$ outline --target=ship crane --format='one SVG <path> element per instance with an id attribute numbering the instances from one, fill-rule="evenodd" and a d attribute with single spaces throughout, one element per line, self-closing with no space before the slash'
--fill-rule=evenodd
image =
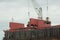
<path id="1" fill-rule="evenodd" d="M 42 17 L 42 7 L 40 7 L 38 3 L 34 0 L 32 0 L 32 3 L 36 13 L 37 13 L 39 21 L 40 20 L 44 19 Z"/>

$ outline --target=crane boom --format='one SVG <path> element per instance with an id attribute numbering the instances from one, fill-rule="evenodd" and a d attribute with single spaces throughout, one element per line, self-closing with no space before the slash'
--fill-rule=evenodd
<path id="1" fill-rule="evenodd" d="M 36 13 L 37 13 L 38 17 L 38 19 L 42 20 L 42 9 L 39 5 L 35 0 L 32 0 L 32 3 Z"/>

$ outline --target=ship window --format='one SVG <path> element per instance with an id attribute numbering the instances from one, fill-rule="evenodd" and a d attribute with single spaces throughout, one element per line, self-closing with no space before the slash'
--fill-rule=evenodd
<path id="1" fill-rule="evenodd" d="M 31 26 L 34 26 L 32 23 Z"/>

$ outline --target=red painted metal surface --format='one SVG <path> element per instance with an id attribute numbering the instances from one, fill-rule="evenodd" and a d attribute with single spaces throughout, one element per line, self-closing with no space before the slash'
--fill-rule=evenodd
<path id="1" fill-rule="evenodd" d="M 41 28 L 45 26 L 44 21 L 42 20 L 38 20 L 38 28 Z"/>
<path id="2" fill-rule="evenodd" d="M 38 25 L 37 22 L 38 24 L 38 20 L 33 18 L 30 19 L 30 24 L 37 25 Z"/>
<path id="3" fill-rule="evenodd" d="M 10 29 L 8 30 L 4 30 L 4 32 L 16 32 L 21 30 Z"/>
<path id="4" fill-rule="evenodd" d="M 51 23 L 47 24 L 46 22 L 45 24 L 45 20 L 39 20 L 38 23 L 38 28 L 40 29 L 49 28 L 51 25 Z M 49 22 L 50 22 L 50 21 L 49 20 Z"/>
<path id="5" fill-rule="evenodd" d="M 51 26 L 51 24 L 47 24 L 46 25 L 45 20 L 40 20 L 32 18 L 30 20 L 30 24 L 37 25 L 38 26 L 37 29 L 42 29 L 47 28 Z"/>
<path id="6" fill-rule="evenodd" d="M 45 24 L 45 27 L 51 27 L 51 24 Z"/>
<path id="7" fill-rule="evenodd" d="M 10 22 L 10 27 L 11 29 L 15 29 L 24 28 L 24 24 L 18 23 Z"/>

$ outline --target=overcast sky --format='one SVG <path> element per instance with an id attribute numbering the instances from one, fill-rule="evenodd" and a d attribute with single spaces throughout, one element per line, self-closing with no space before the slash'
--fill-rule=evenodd
<path id="1" fill-rule="evenodd" d="M 28 0 L 0 0 L 0 40 L 2 40 L 3 34 L 4 34 L 3 31 L 4 30 L 9 28 L 9 25 L 8 25 L 12 18 L 13 17 L 14 18 L 14 22 L 20 22 L 26 24 L 28 21 Z M 51 22 L 52 20 L 52 24 L 60 24 L 60 18 L 59 20 L 60 16 L 60 0 L 48 0 L 48 5 L 49 3 L 48 8 L 49 6 L 48 13 L 48 17 L 49 15 Z M 44 21 L 47 15 L 46 7 L 47 3 L 46 5 L 47 1 L 46 3 L 47 0 L 36 0 L 37 3 L 42 7 L 43 11 L 43 17 Z M 33 18 L 37 18 L 37 15 L 35 11 L 34 10 L 33 6 L 31 2 L 31 0 L 29 0 L 29 7 L 30 15 L 30 19 L 32 17 Z"/>

